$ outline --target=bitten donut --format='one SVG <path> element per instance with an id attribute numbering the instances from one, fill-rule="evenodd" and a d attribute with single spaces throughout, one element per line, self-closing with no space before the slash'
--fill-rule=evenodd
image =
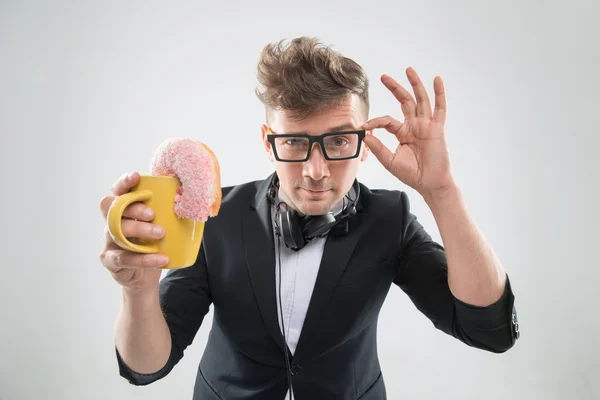
<path id="1" fill-rule="evenodd" d="M 222 197 L 220 179 L 220 167 L 215 154 L 206 144 L 186 138 L 173 138 L 167 140 L 159 145 L 151 161 L 151 175 L 158 176 L 174 176 L 180 180 L 181 185 L 174 200 L 174 212 L 179 217 L 186 218 L 196 221 L 206 222 L 208 218 L 216 216 L 219 211 Z"/>

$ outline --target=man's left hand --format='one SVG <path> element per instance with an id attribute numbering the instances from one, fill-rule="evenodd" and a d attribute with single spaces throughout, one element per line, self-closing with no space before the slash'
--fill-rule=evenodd
<path id="1" fill-rule="evenodd" d="M 364 141 L 376 157 L 386 169 L 400 180 L 417 191 L 425 197 L 433 197 L 450 189 L 455 185 L 450 169 L 450 162 L 445 137 L 446 103 L 445 91 L 442 79 L 438 76 L 434 80 L 435 108 L 432 112 L 430 101 L 426 90 L 414 68 L 407 68 L 406 74 L 415 94 L 416 101 L 410 93 L 391 77 L 387 75 L 381 76 L 381 81 L 393 94 L 400 103 L 404 118 L 404 123 L 389 116 L 374 118 L 366 122 L 361 128 L 368 130 L 383 128 L 395 135 L 399 142 L 394 154 L 374 135 L 367 135 Z"/>

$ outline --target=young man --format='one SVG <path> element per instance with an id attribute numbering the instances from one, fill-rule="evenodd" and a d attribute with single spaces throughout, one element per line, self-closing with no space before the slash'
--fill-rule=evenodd
<path id="1" fill-rule="evenodd" d="M 519 334 L 510 282 L 500 263 L 470 217 L 452 174 L 444 134 L 446 102 L 442 79 L 434 79 L 435 105 L 433 111 L 425 89 L 414 69 L 405 71 L 417 98 L 385 74 L 380 80 L 400 102 L 405 121 L 388 116 L 369 119 L 368 79 L 359 64 L 307 37 L 265 46 L 258 67 L 258 78 L 264 90 L 257 93 L 266 108 L 266 123 L 261 127 L 264 147 L 276 170 L 265 179 L 224 188 L 220 214 L 207 222 L 197 263 L 190 268 L 171 270 L 159 283 L 161 256 L 130 253 L 115 246 L 108 233 L 100 259 L 123 289 L 123 305 L 117 321 L 115 343 L 120 374 L 135 385 L 145 385 L 165 377 L 182 357 L 186 347 L 190 345 L 212 303 L 214 310 L 213 326 L 197 374 L 193 399 L 283 399 L 293 393 L 294 399 L 386 399 L 386 390 L 377 355 L 376 338 L 378 314 L 392 284 L 404 291 L 436 327 L 468 345 L 491 352 L 504 352 L 512 347 Z M 422 195 L 434 215 L 445 247 L 433 241 L 410 211 L 407 195 L 400 191 L 370 189 L 356 180 L 358 168 L 370 152 L 398 179 Z M 127 210 L 122 229 L 128 237 L 156 237 L 147 207 L 138 203 Z M 112 194 L 101 201 L 104 216 L 113 200 L 138 182 L 139 174 L 117 180 Z M 382 127 L 396 136 L 400 144 L 392 153 L 371 132 Z"/>

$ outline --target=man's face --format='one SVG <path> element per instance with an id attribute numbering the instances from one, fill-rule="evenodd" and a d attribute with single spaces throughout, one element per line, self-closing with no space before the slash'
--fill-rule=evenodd
<path id="1" fill-rule="evenodd" d="M 280 162 L 276 160 L 270 144 L 267 140 L 268 127 L 263 124 L 262 131 L 263 141 L 270 160 L 274 163 L 280 182 L 280 188 L 291 201 L 290 206 L 306 215 L 322 215 L 329 211 L 348 193 L 356 176 L 360 163 L 366 159 L 368 151 L 364 143 L 361 144 L 361 152 L 357 158 L 337 161 L 325 159 L 321 148 L 318 144 L 314 143 L 308 160 L 304 162 Z M 324 133 L 337 131 L 356 130 L 365 122 L 366 115 L 362 101 L 356 96 L 351 96 L 340 106 L 330 108 L 301 121 L 291 118 L 282 111 L 275 111 L 271 114 L 270 129 L 277 134 L 292 133 L 306 133 L 312 136 L 318 136 Z"/>

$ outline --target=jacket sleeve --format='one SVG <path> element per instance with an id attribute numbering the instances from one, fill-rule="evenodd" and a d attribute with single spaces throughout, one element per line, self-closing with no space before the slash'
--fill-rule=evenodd
<path id="1" fill-rule="evenodd" d="M 115 347 L 117 361 L 120 375 L 132 384 L 137 386 L 149 384 L 165 377 L 183 357 L 185 349 L 191 344 L 205 317 L 209 310 L 212 301 L 209 289 L 206 263 L 202 244 L 196 263 L 186 268 L 169 270 L 159 284 L 160 305 L 170 332 L 172 343 L 170 357 L 162 369 L 152 374 L 140 374 L 130 369 L 123 361 L 118 351 Z"/>
<path id="2" fill-rule="evenodd" d="M 443 246 L 434 241 L 410 211 L 408 196 L 402 191 L 401 206 L 403 214 L 403 221 L 401 247 L 394 282 L 398 286 L 405 292 L 416 307 L 432 322 L 435 327 L 472 347 L 500 354 L 510 349 L 518 338 L 519 334 L 513 294 L 508 276 L 503 294 L 495 303 L 484 307 L 465 303 L 454 297 L 449 288 L 447 259 Z"/>

